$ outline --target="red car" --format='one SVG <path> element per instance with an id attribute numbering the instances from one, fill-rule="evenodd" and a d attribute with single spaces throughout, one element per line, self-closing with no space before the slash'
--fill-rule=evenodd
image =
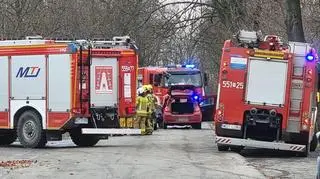
<path id="1" fill-rule="evenodd" d="M 202 113 L 199 105 L 200 97 L 202 95 L 196 93 L 196 87 L 191 85 L 175 85 L 170 87 L 168 93 L 165 97 L 163 108 L 163 128 L 167 128 L 168 125 L 190 125 L 196 129 L 201 129 Z"/>

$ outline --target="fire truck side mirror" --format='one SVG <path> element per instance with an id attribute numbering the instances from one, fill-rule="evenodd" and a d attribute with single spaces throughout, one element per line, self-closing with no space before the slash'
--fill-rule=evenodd
<path id="1" fill-rule="evenodd" d="M 204 73 L 204 86 L 207 86 L 208 84 L 208 77 L 207 73 Z"/>
<path id="2" fill-rule="evenodd" d="M 154 83 L 153 81 L 154 85 L 155 86 L 159 86 L 161 83 L 161 78 L 162 78 L 160 74 L 155 74 L 154 79 Z"/>

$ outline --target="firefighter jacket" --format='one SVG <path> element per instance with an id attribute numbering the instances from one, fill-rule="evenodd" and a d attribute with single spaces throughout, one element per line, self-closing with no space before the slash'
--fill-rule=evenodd
<path id="1" fill-rule="evenodd" d="M 147 96 L 138 96 L 136 102 L 137 109 L 136 111 L 138 116 L 148 116 L 148 115 L 150 108 L 150 102 Z"/>
<path id="2" fill-rule="evenodd" d="M 150 111 L 151 113 L 155 111 L 156 107 L 157 101 L 156 97 L 152 94 L 148 94 L 147 97 L 150 103 Z"/>

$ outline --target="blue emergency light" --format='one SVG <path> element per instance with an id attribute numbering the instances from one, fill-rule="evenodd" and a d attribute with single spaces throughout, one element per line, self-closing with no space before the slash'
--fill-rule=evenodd
<path id="1" fill-rule="evenodd" d="M 316 58 L 314 56 L 311 52 L 306 55 L 306 60 L 308 61 L 312 61 Z"/>
<path id="2" fill-rule="evenodd" d="M 196 95 L 194 95 L 193 98 L 194 100 L 198 100 L 200 98 Z"/>
<path id="3" fill-rule="evenodd" d="M 170 68 L 195 68 L 195 65 L 194 64 L 190 64 L 184 65 L 178 64 L 176 65 L 168 65 L 165 67 Z"/>
<path id="4" fill-rule="evenodd" d="M 187 68 L 195 68 L 195 65 L 191 64 L 184 66 Z"/>

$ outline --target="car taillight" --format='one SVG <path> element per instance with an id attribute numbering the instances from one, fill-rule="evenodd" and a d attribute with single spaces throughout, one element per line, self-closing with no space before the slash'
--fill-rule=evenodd
<path id="1" fill-rule="evenodd" d="M 194 107 L 195 112 L 199 112 L 200 110 L 200 108 L 198 104 L 197 103 Z"/>

